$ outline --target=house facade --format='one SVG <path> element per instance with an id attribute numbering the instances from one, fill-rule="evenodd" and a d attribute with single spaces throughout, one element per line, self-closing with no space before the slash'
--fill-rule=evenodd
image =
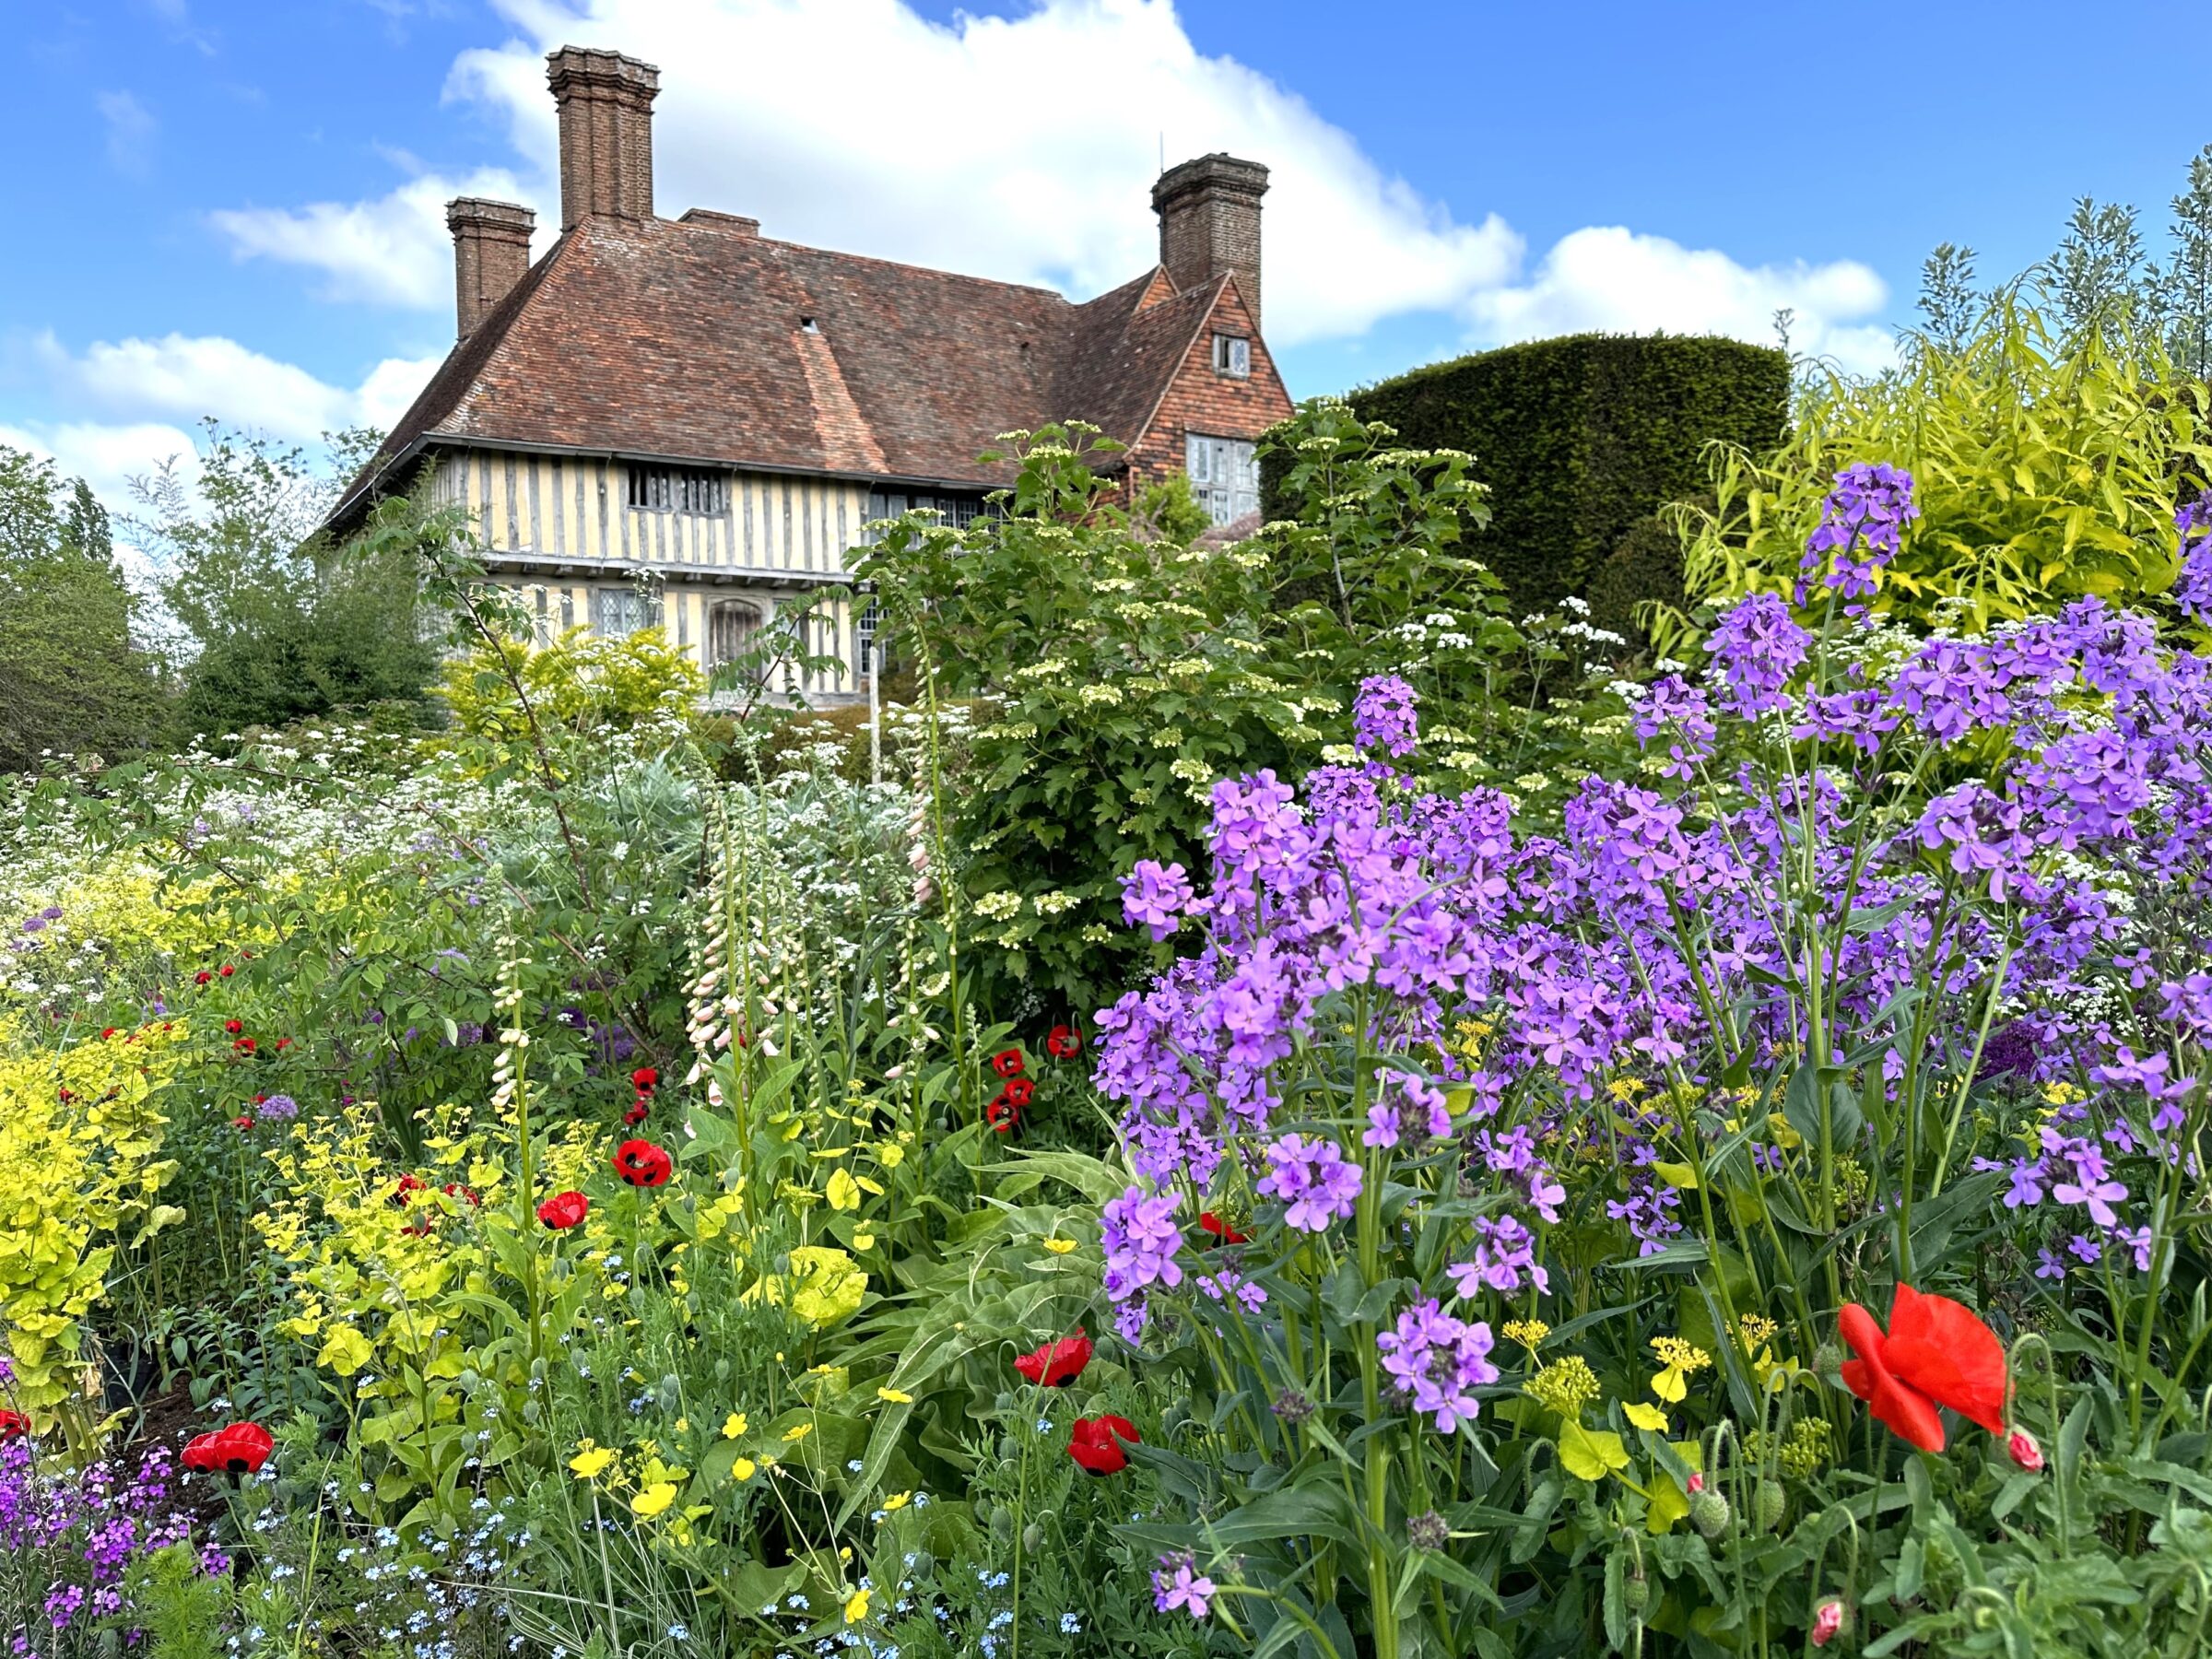
<path id="1" fill-rule="evenodd" d="M 468 512 L 494 576 L 519 588 L 547 640 L 575 625 L 615 636 L 654 624 L 708 670 L 741 651 L 781 607 L 809 606 L 816 650 L 844 665 L 800 688 L 831 697 L 861 688 L 875 665 L 870 615 L 849 598 L 851 567 L 874 522 L 921 506 L 966 524 L 1012 472 L 977 460 L 1001 432 L 1081 418 L 1128 446 L 1116 462 L 1132 489 L 1183 471 L 1219 524 L 1257 511 L 1254 441 L 1292 408 L 1260 332 L 1260 215 L 1267 169 L 1224 154 L 1198 158 L 1163 172 L 1151 193 L 1161 236 L 1158 265 L 1083 304 L 1054 292 L 781 241 L 750 218 L 705 208 L 661 218 L 653 201 L 652 116 L 658 70 L 611 52 L 566 47 L 548 57 L 548 81 L 559 111 L 562 227 L 550 251 L 531 261 L 532 210 L 471 197 L 452 202 L 459 337 L 448 358 L 330 514 L 327 528 L 345 535 L 380 497 L 430 477 L 434 497 Z"/>

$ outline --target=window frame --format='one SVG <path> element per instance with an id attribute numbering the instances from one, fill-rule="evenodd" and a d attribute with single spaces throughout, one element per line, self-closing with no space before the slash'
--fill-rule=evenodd
<path id="1" fill-rule="evenodd" d="M 726 517 L 730 510 L 730 475 L 717 469 L 634 463 L 628 463 L 626 501 L 631 511 L 667 513 L 694 517 Z"/>
<path id="2" fill-rule="evenodd" d="M 1194 497 L 1206 508 L 1216 527 L 1231 524 L 1260 511 L 1256 441 L 1185 429 L 1185 473 Z"/>
<path id="3" fill-rule="evenodd" d="M 1249 379 L 1251 375 L 1251 338 L 1245 335 L 1217 331 L 1212 336 L 1212 360 L 1215 372 L 1226 378 Z"/>

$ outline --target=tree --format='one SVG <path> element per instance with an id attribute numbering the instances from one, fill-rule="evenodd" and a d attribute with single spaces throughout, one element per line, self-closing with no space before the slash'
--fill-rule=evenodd
<path id="1" fill-rule="evenodd" d="M 2045 264 L 2040 274 L 2068 344 L 2099 327 L 2148 321 L 2159 309 L 2155 265 L 2147 265 L 2136 210 L 2131 205 L 2100 204 L 2086 196 L 2078 198 L 2059 248 Z"/>
<path id="2" fill-rule="evenodd" d="M 2177 370 L 2200 379 L 2212 378 L 2212 144 L 2191 161 L 2188 189 L 2171 198 L 2173 254 L 2167 267 L 2169 347 Z"/>
<path id="3" fill-rule="evenodd" d="M 1930 343 L 1947 351 L 1957 352 L 1971 335 L 1987 300 L 1974 288 L 1976 250 L 1947 241 L 1939 244 L 1923 264 L 1921 293 L 1915 306 L 1927 321 L 1922 332 Z"/>
<path id="4" fill-rule="evenodd" d="M 297 448 L 282 448 L 263 437 L 223 430 L 208 421 L 195 483 L 188 485 L 171 462 L 132 483 L 142 513 L 133 527 L 167 569 L 162 596 L 188 643 L 178 723 L 189 733 L 218 733 L 320 717 L 338 710 L 399 701 L 428 711 L 438 653 L 425 636 L 418 569 L 404 549 L 336 549 L 316 532 L 322 514 L 361 448 L 362 433 L 326 434 L 335 468 L 318 475 Z"/>
<path id="5" fill-rule="evenodd" d="M 155 659 L 133 641 L 140 606 L 115 563 L 107 515 L 81 478 L 65 487 L 52 465 L 20 451 L 0 448 L 0 769 L 23 770 L 36 765 L 45 751 L 116 757 L 146 746 L 165 711 Z"/>

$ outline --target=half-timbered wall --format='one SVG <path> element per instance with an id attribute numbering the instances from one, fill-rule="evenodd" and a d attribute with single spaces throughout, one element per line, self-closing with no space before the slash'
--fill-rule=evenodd
<path id="1" fill-rule="evenodd" d="M 660 625 L 668 640 L 709 669 L 712 607 L 733 599 L 759 606 L 763 621 L 818 584 L 840 582 L 871 514 L 868 485 L 782 475 L 729 474 L 719 513 L 632 505 L 629 465 L 621 461 L 486 450 L 447 452 L 441 459 L 432 489 L 438 503 L 463 506 L 478 530 L 492 572 L 516 587 L 537 618 L 541 641 L 577 626 L 595 627 L 599 589 L 633 590 L 645 576 L 659 592 Z M 848 665 L 842 681 L 815 676 L 802 688 L 811 693 L 858 690 L 854 611 L 845 597 L 821 599 L 818 650 L 836 653 Z"/>

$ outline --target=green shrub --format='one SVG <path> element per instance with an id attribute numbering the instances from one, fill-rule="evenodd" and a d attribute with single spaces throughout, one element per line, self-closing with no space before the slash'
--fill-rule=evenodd
<path id="1" fill-rule="evenodd" d="M 1581 335 L 1505 347 L 1427 367 L 1351 394 L 1348 401 L 1361 420 L 1386 423 L 1409 447 L 1464 450 L 1474 457 L 1471 475 L 1488 486 L 1491 521 L 1467 546 L 1502 579 L 1515 615 L 1549 608 L 1570 594 L 1586 594 L 1602 563 L 1622 547 L 1631 525 L 1655 509 L 1702 491 L 1706 446 L 1717 440 L 1763 453 L 1783 435 L 1789 389 L 1789 361 L 1781 350 L 1718 337 Z"/>
<path id="2" fill-rule="evenodd" d="M 1794 588 L 1802 551 L 1837 471 L 1857 461 L 1886 460 L 1912 474 L 1920 513 L 1870 607 L 1923 629 L 1956 611 L 1972 629 L 2047 611 L 2089 594 L 2134 604 L 2168 589 L 2178 567 L 2174 509 L 2212 477 L 2212 390 L 2176 373 L 2158 340 L 2113 327 L 2060 347 L 2036 312 L 2002 296 L 1975 317 L 1954 345 L 1911 335 L 1900 369 L 1867 382 L 1830 375 L 1806 390 L 1783 446 L 1714 452 L 1712 511 L 1691 513 L 1687 590 L 1700 599 Z M 1680 616 L 1660 632 L 1685 637 L 1693 631 Z"/>
<path id="3" fill-rule="evenodd" d="M 1684 602 L 1684 555 L 1680 533 L 1668 519 L 1658 514 L 1647 514 L 1630 524 L 1617 548 L 1595 569 L 1587 588 L 1591 625 L 1620 635 L 1633 653 L 1648 651 L 1651 642 L 1640 622 L 1648 606 L 1679 607 Z"/>

